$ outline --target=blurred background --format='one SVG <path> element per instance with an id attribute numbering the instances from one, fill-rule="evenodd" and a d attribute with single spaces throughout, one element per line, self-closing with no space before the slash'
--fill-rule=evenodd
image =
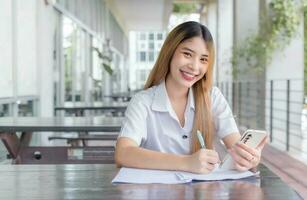
<path id="1" fill-rule="evenodd" d="M 62 111 L 56 112 L 56 107 L 64 106 L 91 105 L 102 102 L 127 102 L 135 92 L 141 89 L 158 55 L 165 38 L 170 30 L 180 23 L 191 20 L 200 22 L 209 28 L 214 38 L 216 49 L 216 59 L 214 71 L 214 84 L 219 87 L 229 103 L 236 117 L 236 121 L 241 130 L 249 128 L 267 130 L 270 134 L 270 146 L 307 164 L 307 89 L 305 49 L 306 26 L 304 26 L 307 11 L 305 1 L 281 0 L 26 0 L 0 0 L 0 117 L 38 117 L 75 116 L 74 113 Z M 34 143 L 52 145 L 47 136 L 35 135 Z M 7 159 L 7 151 L 1 142 L 0 147 L 0 161 L 5 163 Z M 98 111 L 86 111 L 81 115 L 114 115 L 114 113 L 102 113 Z"/>

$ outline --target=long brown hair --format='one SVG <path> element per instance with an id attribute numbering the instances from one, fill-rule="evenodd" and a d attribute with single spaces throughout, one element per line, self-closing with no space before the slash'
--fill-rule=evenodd
<path id="1" fill-rule="evenodd" d="M 214 48 L 214 44 L 212 36 L 208 29 L 203 25 L 197 22 L 190 21 L 181 24 L 174 28 L 168 35 L 162 47 L 156 62 L 154 66 L 149 75 L 144 87 L 146 89 L 155 85 L 158 85 L 161 81 L 165 79 L 170 69 L 170 63 L 174 53 L 179 44 L 188 39 L 199 36 L 204 39 L 209 52 L 209 59 L 208 69 L 206 73 L 203 78 L 198 81 L 192 86 L 193 90 L 195 105 L 195 115 L 193 127 L 192 132 L 192 152 L 196 152 L 200 149 L 200 145 L 197 139 L 196 135 L 196 131 L 199 130 L 202 132 L 205 139 L 206 147 L 212 149 L 213 147 L 213 143 L 214 127 L 211 110 L 211 103 L 210 92 L 212 87 L 213 77 L 213 68 L 215 56 Z"/>

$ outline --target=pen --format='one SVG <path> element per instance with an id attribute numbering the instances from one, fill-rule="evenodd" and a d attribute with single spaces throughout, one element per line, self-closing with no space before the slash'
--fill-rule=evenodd
<path id="1" fill-rule="evenodd" d="M 205 149 L 206 148 L 204 139 L 201 132 L 198 130 L 197 131 L 197 136 L 202 149 Z M 215 165 L 216 167 L 216 164 Z"/>
<path id="2" fill-rule="evenodd" d="M 229 154 L 227 154 L 221 162 L 219 167 L 221 168 L 225 161 L 229 158 Z"/>
<path id="3" fill-rule="evenodd" d="M 201 148 L 206 148 L 205 144 L 204 139 L 201 132 L 198 130 L 197 131 L 197 135 L 199 142 L 201 146 Z"/>

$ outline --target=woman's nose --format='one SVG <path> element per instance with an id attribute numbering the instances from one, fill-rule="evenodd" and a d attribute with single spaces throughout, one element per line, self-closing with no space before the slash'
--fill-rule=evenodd
<path id="1" fill-rule="evenodd" d="M 199 70 L 200 66 L 199 62 L 197 61 L 199 60 L 193 59 L 192 63 L 191 61 L 191 66 L 194 71 L 195 71 Z"/>

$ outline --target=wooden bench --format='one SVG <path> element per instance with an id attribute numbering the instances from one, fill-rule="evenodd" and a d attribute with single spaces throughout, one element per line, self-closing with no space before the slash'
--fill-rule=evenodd
<path id="1" fill-rule="evenodd" d="M 305 177 L 306 177 L 307 171 L 307 165 L 304 163 L 292 157 L 285 151 L 283 151 L 279 150 L 268 144 L 263 150 L 262 155 L 262 163 L 263 163 L 275 173 L 279 176 L 280 176 L 282 180 L 295 190 L 305 199 L 307 199 L 307 181 Z"/>

